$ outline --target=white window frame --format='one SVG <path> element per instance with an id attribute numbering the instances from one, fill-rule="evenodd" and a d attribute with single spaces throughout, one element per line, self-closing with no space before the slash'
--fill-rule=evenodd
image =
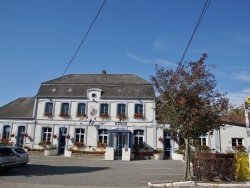
<path id="1" fill-rule="evenodd" d="M 46 112 L 50 112 L 53 116 L 54 110 L 54 102 L 45 102 L 44 110 L 44 114 Z M 47 104 L 50 104 L 48 103 L 52 104 L 52 108 L 51 111 L 48 111 L 46 110 Z"/>
<path id="2" fill-rule="evenodd" d="M 2 138 L 5 139 L 9 139 L 11 131 L 11 126 L 9 125 L 4 125 L 3 127 L 3 131 Z"/>
<path id="3" fill-rule="evenodd" d="M 101 109 L 102 105 L 108 105 L 108 113 L 107 114 L 110 115 L 110 103 L 100 103 L 100 110 L 99 115 L 103 114 L 102 110 L 101 112 L 102 108 Z M 106 114 L 105 112 L 103 113 Z"/>
<path id="4" fill-rule="evenodd" d="M 108 129 L 100 129 L 98 131 L 98 142 L 101 143 L 106 143 L 106 145 L 108 141 Z M 106 134 L 102 133 L 99 134 L 99 132 L 100 130 L 105 131 L 107 131 L 107 133 Z M 102 140 L 100 140 L 100 137 L 102 137 Z M 105 141 L 104 137 L 105 138 L 106 136 L 106 142 Z"/>
<path id="5" fill-rule="evenodd" d="M 50 141 L 51 143 L 52 139 L 52 135 L 53 131 L 52 127 L 42 127 L 42 131 L 41 140 L 44 141 Z M 51 131 L 47 131 L 49 130 L 45 131 L 44 130 L 47 129 L 51 129 Z M 44 138 L 44 134 L 46 134 L 45 136 Z"/>
<path id="6" fill-rule="evenodd" d="M 117 110 L 116 114 L 121 114 L 125 114 L 126 117 L 127 113 L 127 104 L 123 103 L 118 103 L 117 106 Z M 124 105 L 125 107 L 124 108 L 124 112 L 121 112 L 119 113 L 119 105 Z"/>
<path id="7" fill-rule="evenodd" d="M 75 142 L 81 142 L 85 143 L 85 136 L 86 138 L 85 134 L 86 132 L 85 128 L 75 128 Z M 80 130 L 79 134 L 78 132 L 77 134 L 77 130 Z M 83 131 L 84 132 L 81 131 L 82 129 Z M 83 140 L 82 138 L 83 136 Z M 78 135 L 80 136 L 77 136 Z"/>
<path id="8" fill-rule="evenodd" d="M 236 147 L 235 146 L 240 145 L 244 146 L 244 139 L 243 138 L 231 138 L 231 140 L 232 148 Z M 233 143 L 233 139 L 235 139 L 236 143 L 235 141 L 236 144 L 234 147 Z M 239 140 L 241 140 L 241 144 L 239 144 Z"/>
<path id="9" fill-rule="evenodd" d="M 136 105 L 142 105 L 142 115 L 145 119 L 145 104 L 143 103 L 135 103 L 134 106 L 134 114 L 136 114 Z"/>
<path id="10" fill-rule="evenodd" d="M 79 104 L 85 104 L 85 111 L 84 112 L 86 116 L 87 114 L 87 104 L 84 102 L 79 102 L 78 104 L 77 102 L 76 111 L 76 115 L 77 117 L 79 113 L 78 108 L 79 110 L 78 106 L 79 108 Z"/>
<path id="11" fill-rule="evenodd" d="M 136 130 L 133 130 L 133 144 L 144 144 L 144 140 L 145 130 L 138 129 L 134 129 Z M 138 133 L 141 132 L 144 134 L 135 134 L 135 131 L 138 131 Z M 135 138 L 138 138 L 138 143 L 135 143 Z M 140 138 L 142 138 L 142 143 L 140 143 Z"/>
<path id="12" fill-rule="evenodd" d="M 208 143 L 208 137 L 207 133 L 203 133 L 205 134 L 201 134 L 200 138 L 199 136 L 200 144 L 201 145 L 206 145 L 207 147 Z M 204 142 L 205 140 L 205 144 Z"/>

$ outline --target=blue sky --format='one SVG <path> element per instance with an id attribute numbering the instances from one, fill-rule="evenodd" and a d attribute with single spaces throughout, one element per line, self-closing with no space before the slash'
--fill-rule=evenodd
<path id="1" fill-rule="evenodd" d="M 149 81 L 151 75 L 155 75 L 155 64 L 162 66 L 166 69 L 175 68 L 176 62 L 180 61 L 206 1 L 202 0 L 118 0 L 108 0 L 66 74 L 99 74 L 105 69 L 108 74 L 135 74 Z M 30 97 L 35 96 L 41 83 L 61 76 L 70 61 L 102 4 L 104 0 L 45 0 L 41 1 L 27 0 L 0 0 L 0 92 L 0 107 L 20 97 Z M 222 92 L 228 92 L 227 96 L 232 104 L 241 105 L 250 93 L 250 21 L 249 0 L 223 0 L 217 1 L 213 0 L 210 5 L 192 41 L 184 61 L 195 61 L 199 59 L 202 53 L 208 53 L 206 64 L 216 64 L 217 68 L 213 71 L 218 82 L 217 89 Z"/>

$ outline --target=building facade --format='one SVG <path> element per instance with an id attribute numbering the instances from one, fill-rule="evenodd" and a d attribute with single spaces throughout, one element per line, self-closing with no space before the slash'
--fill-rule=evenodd
<path id="1" fill-rule="evenodd" d="M 114 155 L 117 159 L 122 158 L 122 148 L 131 148 L 135 144 L 143 144 L 148 148 L 152 150 L 163 147 L 162 143 L 158 138 L 163 136 L 163 129 L 158 127 L 155 120 L 155 96 L 153 84 L 135 75 L 129 74 L 107 74 L 104 70 L 101 74 L 72 74 L 52 80 L 41 83 L 38 93 L 34 97 L 24 98 L 20 98 L 0 108 L 0 138 L 8 138 L 14 145 L 21 146 L 28 146 L 31 148 L 40 148 L 39 143 L 46 140 L 51 141 L 58 149 L 58 154 L 64 154 L 65 150 L 71 147 L 77 142 L 83 142 L 86 147 L 94 150 L 98 148 L 98 144 L 108 144 L 108 147 L 115 148 Z"/>

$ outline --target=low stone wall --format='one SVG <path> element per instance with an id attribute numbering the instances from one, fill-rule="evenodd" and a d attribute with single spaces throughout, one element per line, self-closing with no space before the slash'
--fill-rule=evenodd
<path id="1" fill-rule="evenodd" d="M 141 156 L 135 155 L 134 158 L 134 160 L 154 160 L 155 159 L 154 156 Z"/>
<path id="2" fill-rule="evenodd" d="M 44 156 L 44 152 L 42 151 L 28 151 L 28 154 L 34 156 Z"/>
<path id="3" fill-rule="evenodd" d="M 90 154 L 76 153 L 72 153 L 72 156 L 70 157 L 75 158 L 92 159 L 105 159 L 105 155 L 99 154 Z M 154 156 L 141 156 L 135 155 L 133 160 L 153 160 L 155 159 Z M 34 156 L 44 156 L 44 152 L 42 151 L 28 151 L 29 155 Z"/>
<path id="4" fill-rule="evenodd" d="M 70 157 L 78 158 L 93 159 L 104 159 L 105 157 L 105 155 L 99 154 L 88 154 L 76 153 L 72 153 L 72 156 Z"/>

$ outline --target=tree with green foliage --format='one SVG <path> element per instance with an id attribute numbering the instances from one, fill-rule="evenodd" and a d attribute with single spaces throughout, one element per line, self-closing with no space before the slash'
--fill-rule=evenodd
<path id="1" fill-rule="evenodd" d="M 190 144 L 192 140 L 197 140 L 202 133 L 208 132 L 223 126 L 223 123 L 220 118 L 223 113 L 227 110 L 229 100 L 225 97 L 226 93 L 221 93 L 216 89 L 217 83 L 214 74 L 210 71 L 215 68 L 215 64 L 209 66 L 204 63 L 207 58 L 207 54 L 203 54 L 199 60 L 195 62 L 178 62 L 175 70 L 171 69 L 165 71 L 163 67 L 159 68 L 156 64 L 156 76 L 151 76 L 150 78 L 153 83 L 157 93 L 159 94 L 158 98 L 159 100 L 157 104 L 157 112 L 163 122 L 170 122 L 171 135 L 174 137 L 184 138 L 186 147 L 185 154 L 185 164 L 184 179 L 191 179 L 190 164 Z"/>

